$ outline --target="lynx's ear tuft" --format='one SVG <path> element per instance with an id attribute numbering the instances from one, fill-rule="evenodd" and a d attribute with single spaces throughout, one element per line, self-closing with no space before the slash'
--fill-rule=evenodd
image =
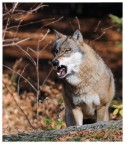
<path id="1" fill-rule="evenodd" d="M 83 37 L 81 32 L 77 29 L 74 33 L 73 35 L 73 39 L 77 42 L 78 42 L 82 43 L 83 41 Z"/>
<path id="2" fill-rule="evenodd" d="M 62 37 L 66 37 L 66 36 L 59 32 L 54 29 L 55 34 L 56 38 L 56 40 L 62 38 Z"/>

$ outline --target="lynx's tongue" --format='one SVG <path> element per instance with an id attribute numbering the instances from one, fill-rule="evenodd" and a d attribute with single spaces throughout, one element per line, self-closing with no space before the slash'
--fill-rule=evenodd
<path id="1" fill-rule="evenodd" d="M 66 66 L 62 65 L 57 68 L 57 73 L 58 77 L 62 77 L 67 73 L 67 69 Z"/>

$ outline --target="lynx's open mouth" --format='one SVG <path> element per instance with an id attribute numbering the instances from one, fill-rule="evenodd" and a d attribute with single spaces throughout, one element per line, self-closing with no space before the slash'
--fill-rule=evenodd
<path id="1" fill-rule="evenodd" d="M 65 76 L 67 72 L 67 67 L 63 65 L 59 66 L 58 65 L 57 71 L 58 78 L 59 76 L 60 78 Z"/>

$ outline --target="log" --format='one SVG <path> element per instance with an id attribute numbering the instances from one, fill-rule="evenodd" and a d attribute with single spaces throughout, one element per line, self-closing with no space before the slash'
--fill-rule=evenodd
<path id="1" fill-rule="evenodd" d="M 106 130 L 111 131 L 115 130 L 117 131 L 121 130 L 122 132 L 122 120 L 118 120 L 116 121 L 102 122 L 91 124 L 84 125 L 82 126 L 72 126 L 64 129 L 58 130 L 52 130 L 44 132 L 39 131 L 35 131 L 28 133 L 22 133 L 14 135 L 3 135 L 3 140 L 4 142 L 17 141 L 54 141 L 60 138 L 61 137 L 71 134 L 72 132 L 76 132 L 77 133 L 81 131 L 91 130 L 95 131 L 99 130 L 101 131 Z M 108 139 L 110 136 L 111 135 L 108 135 Z M 122 139 L 121 139 L 118 141 L 122 141 Z"/>

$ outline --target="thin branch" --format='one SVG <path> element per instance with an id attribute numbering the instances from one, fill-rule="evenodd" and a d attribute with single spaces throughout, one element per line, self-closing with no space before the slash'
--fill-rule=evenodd
<path id="1" fill-rule="evenodd" d="M 39 62 L 40 48 L 40 42 L 42 42 L 46 37 L 50 31 L 49 28 L 46 33 L 45 35 L 44 33 L 44 37 L 42 34 L 42 38 L 40 37 L 38 41 L 36 53 L 37 58 L 36 63 L 36 67 L 37 81 L 37 119 L 38 121 L 39 111 L 38 113 L 39 102 L 38 104 L 39 101 L 40 89 L 39 90 L 40 86 L 39 73 Z M 43 51 L 46 47 L 45 47 L 41 50 Z"/>
<path id="2" fill-rule="evenodd" d="M 14 65 L 13 64 L 13 69 L 16 70 L 18 66 L 22 61 L 24 59 L 20 58 L 18 61 L 17 59 Z"/>
<path id="3" fill-rule="evenodd" d="M 63 19 L 63 16 L 58 19 L 54 21 L 52 21 L 52 22 L 42 26 L 40 29 L 41 29 L 45 27 L 55 23 Z"/>
<path id="4" fill-rule="evenodd" d="M 14 19 L 17 20 L 21 19 L 21 22 L 18 23 L 22 23 L 22 22 L 25 17 L 28 17 L 26 16 L 34 12 L 39 11 L 37 10 L 43 7 L 48 6 L 46 5 L 40 4 L 33 9 L 32 8 L 28 11 L 19 10 L 21 11 L 21 13 L 19 13 L 18 12 L 19 11 L 15 11 L 17 12 L 16 14 L 13 14 L 13 13 L 15 10 L 18 4 L 19 3 L 14 3 L 13 7 L 11 8 L 9 13 L 7 14 L 10 14 L 11 13 L 10 17 L 11 17 L 11 18 L 15 16 L 13 15 L 17 15 L 21 14 L 23 16 L 23 20 L 22 18 L 22 17 L 18 19 Z M 5 29 L 6 31 L 13 28 L 17 28 L 17 25 L 9 27 L 8 26 L 8 22 L 7 23 Z M 32 22 L 22 25 L 20 25 L 20 27 L 25 26 L 31 24 L 37 23 L 42 21 L 42 20 L 38 20 L 40 21 Z M 10 19 L 9 17 L 8 20 L 9 22 L 10 20 Z M 24 13 L 27 13 L 25 15 L 24 17 L 24 15 Z M 50 20 L 51 20 L 55 19 L 53 18 L 51 19 Z M 3 15 L 4 17 L 6 16 L 4 15 Z M 43 20 L 44 22 L 45 20 L 45 19 Z M 4 35 L 3 38 L 4 40 Z M 24 12 L 23 14 L 22 12 Z M 47 19 L 48 20 L 50 19 Z"/>
<path id="5" fill-rule="evenodd" d="M 17 60 L 16 60 L 15 64 L 13 66 L 13 70 L 15 70 L 16 71 L 18 66 L 22 61 L 24 59 L 21 58 Z M 14 77 L 14 72 L 11 77 L 11 81 Z"/>
<path id="6" fill-rule="evenodd" d="M 11 68 L 5 65 L 3 65 L 4 67 L 10 70 L 21 77 L 22 78 L 27 82 L 28 82 L 28 83 L 35 91 L 36 93 L 37 91 L 37 90 L 31 82 L 22 75 Z"/>
<path id="7" fill-rule="evenodd" d="M 37 6 L 35 6 L 37 7 L 33 9 L 29 12 L 35 12 L 39 9 L 46 6 L 47 7 L 49 6 L 47 5 L 43 5 L 42 3 Z"/>
<path id="8" fill-rule="evenodd" d="M 16 41 L 16 45 L 20 44 L 21 43 L 30 39 L 31 39 L 31 37 L 27 37 L 27 38 L 21 40 L 17 42 Z"/>
<path id="9" fill-rule="evenodd" d="M 36 4 L 28 10 L 26 11 L 26 10 L 15 10 L 15 8 L 14 8 L 17 4 L 14 5 L 12 8 L 11 8 L 9 13 L 13 14 L 13 15 L 10 16 L 13 17 L 14 15 L 17 15 L 17 14 L 19 15 L 19 14 L 26 14 L 27 15 L 37 11 L 41 8 L 49 5 L 44 5 L 41 3 L 41 4 L 39 4 L 37 7 Z M 16 12 L 16 14 L 13 14 L 13 9 Z M 35 8 L 34 6 L 36 6 Z M 34 7 L 34 8 L 33 7 Z"/>
<path id="10" fill-rule="evenodd" d="M 91 43 L 94 42 L 99 39 L 105 34 L 106 34 L 105 30 L 101 35 L 92 41 L 91 42 Z"/>
<path id="11" fill-rule="evenodd" d="M 17 33 L 21 24 L 23 20 L 22 18 L 19 22 L 18 27 L 17 25 L 16 31 L 14 35 L 15 35 L 13 39 L 14 42 L 15 37 L 16 39 Z"/>
<path id="12" fill-rule="evenodd" d="M 19 84 L 21 77 L 21 76 L 19 76 L 17 84 L 17 88 L 18 94 L 19 96 L 19 88 L 20 90 Z M 23 74 L 25 70 L 28 65 L 29 64 L 26 64 L 23 69 L 21 73 L 22 76 Z"/>
<path id="13" fill-rule="evenodd" d="M 20 46 L 16 44 L 16 45 L 21 51 L 25 53 L 27 57 L 33 64 L 34 65 L 36 66 L 36 62 L 35 61 L 28 52 L 27 52 Z"/>
<path id="14" fill-rule="evenodd" d="M 40 20 L 43 22 L 46 21 L 55 20 L 55 18 L 49 18 L 48 19 L 44 19 Z"/>
<path id="15" fill-rule="evenodd" d="M 32 38 L 30 37 L 26 37 L 28 38 L 25 38 L 16 42 L 12 41 L 14 42 L 7 44 L 3 44 L 3 47 L 5 47 L 17 45 L 21 43 L 30 39 Z M 3 41 L 6 42 L 6 40 Z"/>
<path id="16" fill-rule="evenodd" d="M 104 31 L 111 29 L 117 25 L 113 25 L 109 27 L 103 29 L 102 27 L 103 32 Z"/>
<path id="17" fill-rule="evenodd" d="M 39 42 L 43 41 L 46 37 L 50 31 L 49 28 L 46 33 L 42 38 L 43 39 L 39 39 Z"/>
<path id="18" fill-rule="evenodd" d="M 37 81 L 37 120 L 38 120 L 39 113 L 38 110 L 38 105 L 39 107 L 38 103 L 40 92 L 39 87 L 40 89 L 39 78 L 39 50 L 40 40 L 38 40 L 37 49 L 37 53 L 36 54 L 37 58 L 36 63 L 36 67 Z M 38 122 L 39 121 L 37 121 L 37 122 Z"/>
<path id="19" fill-rule="evenodd" d="M 38 3 L 36 3 L 29 9 L 31 10 L 35 7 L 36 7 Z M 42 4 L 42 3 L 41 2 L 41 4 Z"/>
<path id="20" fill-rule="evenodd" d="M 22 27 L 34 24 L 39 23 L 45 21 L 55 20 L 55 18 L 50 18 L 52 19 L 46 19 L 40 20 L 33 22 L 32 21 L 25 24 L 20 25 L 20 27 Z M 7 30 L 9 30 L 17 27 L 17 25 L 13 25 L 15 26 L 8 27 Z M 17 18 L 17 20 L 18 20 L 18 19 Z"/>
<path id="21" fill-rule="evenodd" d="M 15 2 L 12 10 L 12 12 L 13 14 L 18 5 L 18 1 L 16 4 Z"/>
<path id="22" fill-rule="evenodd" d="M 29 50 L 36 54 L 37 52 L 31 48 L 29 47 L 27 47 L 27 51 L 29 51 Z"/>
<path id="23" fill-rule="evenodd" d="M 100 19 L 94 31 L 94 32 L 98 32 L 97 31 L 100 25 L 101 21 Z"/>
<path id="24" fill-rule="evenodd" d="M 8 18 L 7 21 L 5 28 L 3 32 L 3 41 L 5 37 L 5 34 L 7 30 L 10 20 L 10 18 Z M 5 32 L 4 33 L 4 31 L 5 31 Z"/>
<path id="25" fill-rule="evenodd" d="M 46 77 L 43 82 L 42 85 L 43 86 L 46 82 L 51 73 L 53 69 L 52 67 L 51 69 Z"/>
<path id="26" fill-rule="evenodd" d="M 106 31 L 114 27 L 115 25 L 102 29 L 101 27 L 102 33 L 99 37 L 98 37 L 92 41 L 91 42 L 91 43 L 99 39 L 105 34 L 106 34 Z M 98 29 L 100 23 L 100 21 L 97 26 Z M 95 30 L 95 32 L 96 32 L 96 31 Z"/>
<path id="27" fill-rule="evenodd" d="M 3 83 L 6 88 L 12 97 L 18 107 L 24 115 L 26 119 L 31 127 L 31 128 L 35 129 L 37 128 L 33 126 L 27 116 L 23 110 L 19 105 L 15 98 L 14 99 L 14 95 L 7 85 L 6 85 L 4 81 L 3 82 Z"/>
<path id="28" fill-rule="evenodd" d="M 80 24 L 77 16 L 74 18 L 76 18 L 79 30 L 80 30 Z"/>
<path id="29" fill-rule="evenodd" d="M 49 43 L 42 48 L 39 52 L 39 54 L 45 50 L 52 42 L 51 40 Z"/>
<path id="30" fill-rule="evenodd" d="M 40 89 L 39 78 L 39 62 L 40 48 L 39 50 L 40 46 L 40 42 L 42 42 L 46 37 L 50 31 L 49 28 L 46 33 L 42 38 L 40 37 L 38 41 L 36 54 L 37 54 L 36 68 L 37 78 L 37 120 L 38 118 L 39 113 L 38 110 L 39 102 L 38 104 L 40 92 L 39 87 Z M 45 46 L 44 49 L 46 48 Z"/>
<path id="31" fill-rule="evenodd" d="M 2 41 L 4 42 L 13 42 L 13 41 L 12 37 L 11 39 L 6 39 Z M 15 41 L 19 41 L 19 38 L 15 38 Z"/>
<path id="32" fill-rule="evenodd" d="M 9 12 L 8 11 L 8 7 L 7 9 L 6 3 L 3 3 L 3 4 L 5 11 Z"/>
<path id="33" fill-rule="evenodd" d="M 70 19 L 69 22 L 74 33 L 74 28 Z"/>
<path id="34" fill-rule="evenodd" d="M 8 28 L 10 20 L 10 18 L 13 13 L 15 10 L 18 4 L 19 3 L 14 3 L 11 9 L 10 8 L 10 13 L 8 13 L 10 16 L 7 20 L 7 22 L 5 27 L 5 31 L 3 34 L 3 41 L 5 37 L 5 32 L 6 32 Z M 11 15 L 10 15 L 10 14 L 11 14 Z"/>

